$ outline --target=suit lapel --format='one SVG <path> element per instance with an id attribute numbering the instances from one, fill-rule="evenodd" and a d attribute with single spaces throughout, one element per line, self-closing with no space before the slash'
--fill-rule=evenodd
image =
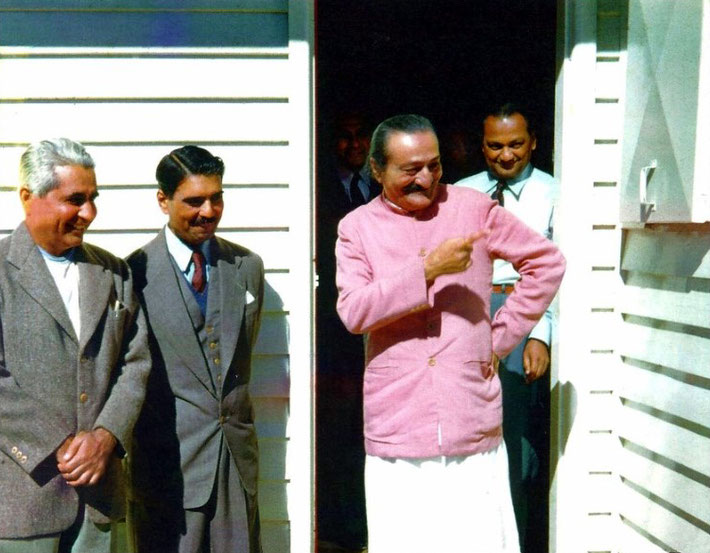
<path id="1" fill-rule="evenodd" d="M 69 337 L 78 343 L 78 338 L 69 317 L 68 313 L 54 281 L 38 248 L 32 239 L 26 227 L 23 222 L 12 235 L 12 242 L 7 260 L 19 269 L 19 285 L 40 305 L 52 316 Z"/>
<path id="2" fill-rule="evenodd" d="M 175 271 L 167 249 L 163 230 L 157 239 L 156 247 L 148 254 L 154 257 L 154 263 L 151 263 L 144 292 L 145 302 L 150 306 L 149 313 L 151 327 L 161 329 L 162 338 L 170 342 L 174 351 L 182 358 L 186 366 L 211 394 L 214 390 L 205 362 L 201 346 L 198 340 L 177 279 L 181 277 Z"/>
<path id="3" fill-rule="evenodd" d="M 246 289 L 239 278 L 242 259 L 238 257 L 231 259 L 224 253 L 218 240 L 214 241 L 218 251 L 216 267 L 218 274 L 215 284 L 219 284 L 221 309 L 221 344 L 220 352 L 224 367 L 230 367 L 234 356 L 241 327 L 245 304 Z"/>
<path id="4" fill-rule="evenodd" d="M 110 296 L 114 289 L 114 285 L 111 272 L 98 263 L 87 248 L 83 247 L 77 251 L 77 261 L 79 269 L 79 294 L 81 323 L 80 350 L 84 348 L 94 333 L 106 309 Z"/>

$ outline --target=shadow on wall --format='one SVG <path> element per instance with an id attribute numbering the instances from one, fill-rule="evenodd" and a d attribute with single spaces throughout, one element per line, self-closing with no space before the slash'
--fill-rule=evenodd
<path id="1" fill-rule="evenodd" d="M 286 464 L 287 446 L 287 426 L 289 414 L 290 372 L 288 351 L 289 335 L 287 317 L 282 298 L 266 280 L 261 329 L 253 352 L 251 392 L 256 412 L 255 422 L 258 436 L 260 461 L 259 484 L 259 500 L 264 553 L 277 553 L 289 550 L 287 495 Z M 278 278 L 280 274 L 267 272 L 266 278 Z"/>
<path id="2" fill-rule="evenodd" d="M 556 414 L 561 414 L 556 428 L 551 428 L 551 450 L 559 453 L 556 455 L 552 454 L 550 457 L 550 481 L 554 481 L 556 473 L 557 464 L 566 451 L 566 447 L 576 415 L 577 403 L 577 391 L 573 384 L 569 382 L 562 384 L 558 382 L 551 390 L 551 411 L 553 422 Z"/>

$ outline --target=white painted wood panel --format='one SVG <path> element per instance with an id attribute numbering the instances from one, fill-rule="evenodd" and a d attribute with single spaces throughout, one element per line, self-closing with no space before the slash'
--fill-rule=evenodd
<path id="1" fill-rule="evenodd" d="M 284 440 L 287 435 L 286 431 L 288 418 L 288 400 L 281 398 L 272 398 L 254 397 L 253 402 L 255 410 L 255 425 L 259 439 L 263 440 L 274 439 Z"/>
<path id="2" fill-rule="evenodd" d="M 221 157 L 225 164 L 225 173 L 223 181 L 225 185 L 245 185 L 278 184 L 285 186 L 292 177 L 289 149 L 287 144 L 275 145 L 256 144 L 252 145 L 230 145 L 222 143 L 209 144 L 205 147 L 215 155 Z M 160 160 L 172 150 L 185 144 L 176 142 L 171 144 L 152 145 L 134 144 L 111 146 L 105 146 L 86 143 L 87 149 L 94 159 L 99 187 L 118 185 L 123 186 L 130 185 L 155 186 L 155 170 Z M 26 146 L 0 146 L 0 187 L 17 187 L 19 159 Z M 78 139 L 68 130 L 64 133 L 71 138 Z M 141 137 L 137 135 L 133 140 L 140 142 Z"/>
<path id="3" fill-rule="evenodd" d="M 660 411 L 664 414 L 682 418 L 687 421 L 691 421 L 701 427 L 710 421 L 710 404 L 706 385 L 707 379 L 697 379 L 697 384 L 693 386 L 692 377 L 687 378 L 680 374 L 673 374 L 676 378 L 654 371 L 654 367 L 650 366 L 646 369 L 627 364 L 618 376 L 618 393 L 624 398 Z M 706 365 L 701 370 L 710 371 L 710 367 Z"/>
<path id="4" fill-rule="evenodd" d="M 589 156 L 585 165 L 586 171 L 588 171 L 593 182 L 616 182 L 619 178 L 619 171 L 618 167 L 621 160 L 621 150 L 618 144 L 610 144 L 595 144 L 591 147 L 587 146 L 585 150 Z M 589 124 L 593 124 L 592 120 Z"/>
<path id="5" fill-rule="evenodd" d="M 628 480 L 638 483 L 643 482 L 646 490 L 663 499 L 686 513 L 691 513 L 698 518 L 706 522 L 710 521 L 710 501 L 708 497 L 707 481 L 702 482 L 692 479 L 678 471 L 628 451 L 625 455 L 620 456 L 618 471 L 621 476 Z"/>
<path id="6" fill-rule="evenodd" d="M 183 98 L 191 102 L 199 98 L 288 98 L 290 84 L 283 77 L 288 65 L 287 57 L 274 55 L 267 61 L 260 57 L 226 58 L 149 58 L 139 56 L 107 59 L 96 57 L 73 57 L 0 58 L 0 98 L 28 100 L 48 97 L 47 82 L 52 82 L 50 99 L 89 99 L 112 98 L 125 100 L 151 98 Z M 73 79 L 66 76 L 86 74 L 89 79 Z"/>
<path id="7" fill-rule="evenodd" d="M 624 292 L 620 297 L 620 308 L 623 313 L 710 329 L 710 280 L 657 276 L 638 273 L 633 273 L 628 275 Z"/>
<path id="8" fill-rule="evenodd" d="M 285 456 L 287 443 L 286 440 L 275 438 L 259 438 L 259 449 L 260 453 L 259 460 L 259 470 L 260 478 L 267 480 L 284 480 L 286 471 L 285 460 Z"/>
<path id="9" fill-rule="evenodd" d="M 623 92 L 623 83 L 625 79 L 625 65 L 618 62 L 602 62 L 595 65 L 595 95 L 596 99 L 612 100 L 610 99 L 618 100 Z"/>
<path id="10" fill-rule="evenodd" d="M 288 358 L 287 354 L 274 354 L 270 352 L 268 353 L 254 354 L 252 361 L 252 370 L 254 379 L 250 387 L 251 395 L 262 397 L 273 397 L 288 398 L 289 394 Z"/>
<path id="11" fill-rule="evenodd" d="M 704 378 L 710 378 L 710 339 L 690 333 L 684 332 L 680 329 L 668 330 L 641 325 L 628 323 L 621 328 L 618 343 L 618 350 L 622 356 L 641 361 L 661 367 L 667 367 L 686 374 L 685 379 L 689 381 L 693 380 L 692 374 Z M 705 391 L 705 402 L 709 400 Z"/>
<path id="12" fill-rule="evenodd" d="M 591 195 L 591 203 L 589 208 L 593 214 L 593 218 L 594 224 L 609 225 L 617 225 L 619 212 L 618 203 L 618 192 L 616 188 L 610 186 L 600 187 L 598 186 L 593 188 Z"/>
<path id="13" fill-rule="evenodd" d="M 4 121 L 0 129 L 0 143 L 30 142 L 48 137 L 69 135 L 80 142 L 151 142 L 186 143 L 210 141 L 224 142 L 245 141 L 283 141 L 288 135 L 283 123 L 288 116 L 289 107 L 287 103 L 228 103 L 218 102 L 186 104 L 176 102 L 156 103 L 78 103 L 22 103 L 0 104 L 0 120 Z"/>
<path id="14" fill-rule="evenodd" d="M 661 455 L 670 460 L 684 465 L 690 469 L 710 477 L 710 456 L 701 454 L 708 451 L 707 438 L 695 432 L 632 408 L 626 407 L 621 415 L 618 426 L 618 435 L 625 440 Z"/>
<path id="15" fill-rule="evenodd" d="M 623 127 L 622 111 L 618 103 L 594 103 L 594 133 L 595 139 L 608 140 L 618 140 L 622 137 Z"/>
<path id="16" fill-rule="evenodd" d="M 569 553 L 607 552 L 613 551 L 614 543 L 614 531 L 617 519 L 609 511 L 605 511 L 604 514 L 591 514 L 587 513 L 584 519 L 584 527 L 576 529 L 575 547 Z"/>
<path id="17" fill-rule="evenodd" d="M 619 527 L 617 535 L 617 547 L 613 553 L 669 553 L 656 545 L 650 542 L 635 529 L 632 526 L 631 522 L 622 518 L 622 523 Z"/>
<path id="18" fill-rule="evenodd" d="M 673 232 L 660 228 L 634 231 L 629 231 L 626 236 L 625 249 L 622 253 L 622 269 L 626 270 L 666 276 L 683 276 L 710 279 L 710 248 L 708 244 L 708 232 L 700 230 L 695 231 L 689 230 Z"/>
<path id="19" fill-rule="evenodd" d="M 591 311 L 588 320 L 584 327 L 584 331 L 588 336 L 587 340 L 590 349 L 600 349 L 615 343 L 615 337 L 620 320 L 618 314 L 614 312 L 604 311 Z"/>
<path id="20" fill-rule="evenodd" d="M 710 534 L 660 505 L 650 500 L 642 493 L 631 488 L 628 484 L 620 487 L 619 500 L 623 516 L 636 526 L 642 529 L 661 543 L 664 551 L 677 551 L 683 553 L 689 553 L 710 551 Z M 634 551 L 629 549 L 629 553 L 638 553 L 657 550 L 649 544 L 646 548 Z"/>

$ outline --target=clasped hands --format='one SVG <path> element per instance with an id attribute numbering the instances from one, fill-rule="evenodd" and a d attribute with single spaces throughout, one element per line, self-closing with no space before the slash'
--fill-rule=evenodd
<path id="1" fill-rule="evenodd" d="M 111 456 L 114 452 L 117 440 L 109 431 L 103 428 L 97 428 L 91 431 L 83 431 L 74 436 L 69 436 L 62 444 L 56 452 L 57 468 L 62 476 L 70 486 L 75 487 L 96 485 L 105 473 Z"/>

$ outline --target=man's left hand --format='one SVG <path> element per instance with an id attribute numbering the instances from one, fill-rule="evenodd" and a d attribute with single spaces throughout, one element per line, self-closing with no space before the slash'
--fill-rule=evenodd
<path id="1" fill-rule="evenodd" d="M 542 377 L 545 373 L 549 365 L 550 360 L 549 351 L 547 345 L 540 341 L 535 339 L 529 339 L 525 346 L 523 354 L 523 364 L 526 381 L 529 383 Z"/>
<path id="2" fill-rule="evenodd" d="M 81 432 L 76 435 L 66 449 L 58 463 L 58 470 L 70 486 L 77 487 L 97 484 L 105 473 L 111 456 L 114 452 L 117 440 L 109 431 L 103 428 L 98 428 L 89 432 Z"/>

